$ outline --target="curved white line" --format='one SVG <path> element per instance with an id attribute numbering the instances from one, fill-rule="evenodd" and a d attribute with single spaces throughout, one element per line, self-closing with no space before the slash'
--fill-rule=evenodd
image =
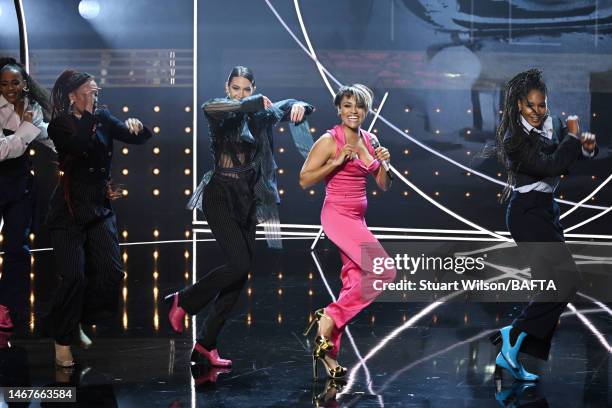
<path id="1" fill-rule="evenodd" d="M 612 181 L 612 174 L 610 174 L 604 182 L 603 182 L 595 189 L 588 195 L 579 202 L 577 203 L 570 209 L 564 213 L 560 215 L 560 219 L 564 218 L 573 212 L 577 209 L 583 204 L 590 199 L 606 185 L 611 179 Z"/>
<path id="2" fill-rule="evenodd" d="M 603 216 L 612 210 L 612 205 L 605 210 L 581 222 L 573 226 L 564 229 L 564 233 L 567 232 L 571 231 L 580 227 Z"/>
<path id="3" fill-rule="evenodd" d="M 492 231 L 490 231 L 478 225 L 455 213 L 451 210 L 447 208 L 433 199 L 423 192 L 415 185 L 403 177 L 404 176 L 391 165 L 390 168 L 396 176 L 411 188 L 428 201 L 440 209 L 464 223 L 478 230 L 485 232 L 502 241 L 511 241 L 511 239 L 507 238 Z"/>
<path id="4" fill-rule="evenodd" d="M 460 163 L 444 155 L 406 134 L 382 116 L 379 118 L 390 127 L 405 138 L 416 144 L 420 147 L 441 158 L 457 166 L 478 176 L 501 186 L 505 186 L 506 184 L 487 175 L 479 172 Z M 279 22 L 302 50 L 314 61 L 320 65 L 324 73 L 338 85 L 342 85 L 341 82 L 336 79 L 302 43 L 297 37 L 272 5 L 269 0 L 265 0 L 266 3 Z M 592 205 L 587 205 L 585 204 L 581 207 L 586 208 L 605 210 L 607 207 Z M 565 204 L 574 205 L 577 203 L 567 200 L 563 200 L 556 198 L 555 201 Z"/>
<path id="5" fill-rule="evenodd" d="M 318 70 L 323 80 L 331 95 L 334 96 L 335 92 L 331 86 L 324 73 L 322 64 L 318 60 L 313 47 L 310 42 L 309 36 L 307 34 L 300 9 L 298 0 L 294 0 L 294 5 L 300 26 L 304 35 L 305 40 L 308 46 L 311 51 L 311 55 L 313 56 Z"/>

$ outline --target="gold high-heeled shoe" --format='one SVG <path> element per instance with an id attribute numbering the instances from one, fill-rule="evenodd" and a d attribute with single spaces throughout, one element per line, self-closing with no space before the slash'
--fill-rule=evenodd
<path id="1" fill-rule="evenodd" d="M 330 339 L 324 336 L 316 336 L 314 340 L 314 345 L 312 355 L 312 359 L 313 379 L 318 380 L 318 366 L 317 361 L 321 361 L 325 368 L 328 377 L 332 379 L 339 379 L 345 377 L 347 373 L 347 369 L 339 364 L 334 368 L 331 367 L 325 358 L 327 352 L 333 350 L 334 346 Z M 314 319 L 309 324 L 303 333 L 306 337 L 314 325 L 316 323 L 320 324 L 320 320 L 324 317 L 330 319 L 332 319 L 324 313 L 324 309 L 320 309 L 315 312 Z"/>

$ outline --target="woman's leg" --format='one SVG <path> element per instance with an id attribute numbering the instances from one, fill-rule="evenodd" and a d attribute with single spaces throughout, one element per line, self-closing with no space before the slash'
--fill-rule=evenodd
<path id="1" fill-rule="evenodd" d="M 98 320 L 110 318 L 116 315 L 119 304 L 121 283 L 124 278 L 123 264 L 120 254 L 119 242 L 115 216 L 114 215 L 98 222 L 86 230 L 86 241 L 85 245 L 86 261 L 86 272 L 87 282 L 81 322 L 85 324 L 93 324 Z"/>
<path id="2" fill-rule="evenodd" d="M 179 305 L 191 314 L 195 314 L 215 298 L 215 303 L 200 333 L 200 344 L 207 349 L 215 348 L 217 337 L 234 305 L 237 301 L 247 279 L 252 263 L 254 249 L 256 220 L 254 214 L 254 201 L 243 223 L 237 220 L 233 210 L 234 206 L 229 206 L 224 188 L 213 184 L 206 191 L 204 197 L 204 208 L 207 220 L 213 234 L 224 254 L 227 263 L 214 269 L 193 285 L 180 292 L 179 297 Z"/>
<path id="3" fill-rule="evenodd" d="M 343 263 L 342 274 L 343 287 L 337 300 L 326 307 L 325 313 L 333 319 L 334 327 L 331 332 L 335 346 L 329 356 L 336 356 L 339 350 L 341 334 L 348 322 L 373 301 L 379 293 L 373 289 L 372 283 L 379 279 L 385 282 L 394 281 L 396 272 L 394 268 L 387 269 L 381 274 L 376 274 L 372 271 L 373 259 L 377 257 L 388 257 L 384 249 L 368 229 L 360 211 L 339 209 L 334 205 L 325 204 L 322 214 L 322 222 L 327 236 L 340 250 Z"/>
<path id="4" fill-rule="evenodd" d="M 79 323 L 81 319 L 84 299 L 87 282 L 85 275 L 85 234 L 77 228 L 70 228 L 66 229 L 51 229 L 51 238 L 54 250 L 54 259 L 55 269 L 60 278 L 60 282 L 54 296 L 49 314 L 44 319 L 45 330 L 55 339 L 55 357 L 56 363 L 66 367 L 74 364 L 70 346 L 75 340 L 79 334 Z"/>
<path id="5" fill-rule="evenodd" d="M 25 195 L 18 201 L 8 203 L 1 208 L 0 216 L 4 221 L 4 226 L 2 230 L 4 258 L 2 274 L 0 281 L 0 305 L 6 306 L 10 311 L 14 324 L 27 319 L 30 263 L 30 251 L 28 240 L 32 218 L 33 203 L 31 195 Z"/>
<path id="6" fill-rule="evenodd" d="M 558 288 L 554 300 L 551 295 L 545 292 L 538 293 L 512 324 L 516 332 L 524 332 L 528 334 L 521 346 L 520 351 L 545 360 L 548 359 L 551 343 L 560 316 L 575 293 L 580 277 L 570 251 L 564 242 L 562 232 L 558 223 L 558 207 L 544 204 L 523 206 L 519 203 L 514 209 L 510 209 L 508 219 L 509 229 L 519 248 L 531 269 L 531 278 L 539 280 L 553 280 Z"/>

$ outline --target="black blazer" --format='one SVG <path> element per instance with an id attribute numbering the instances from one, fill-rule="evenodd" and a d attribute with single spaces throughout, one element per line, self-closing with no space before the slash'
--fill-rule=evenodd
<path id="1" fill-rule="evenodd" d="M 99 109 L 94 115 L 86 111 L 79 120 L 73 115 L 64 115 L 53 119 L 49 124 L 48 133 L 55 145 L 58 153 L 60 170 L 65 172 L 51 197 L 47 223 L 50 227 L 89 223 L 97 218 L 109 216 L 112 211 L 107 193 L 110 179 L 114 139 L 130 144 L 144 144 L 153 134 L 146 128 L 136 135 L 131 134 L 125 124 L 114 117 L 105 109 Z"/>
<path id="2" fill-rule="evenodd" d="M 516 187 L 531 184 L 549 177 L 556 177 L 567 173 L 570 166 L 576 161 L 585 157 L 582 153 L 581 144 L 579 140 L 569 135 L 567 128 L 558 117 L 553 117 L 553 136 L 550 140 L 543 137 L 534 131 L 529 133 L 521 126 L 514 135 L 507 134 L 504 140 L 504 148 L 510 160 L 511 168 L 516 174 Z M 594 158 L 598 151 L 596 147 Z"/>

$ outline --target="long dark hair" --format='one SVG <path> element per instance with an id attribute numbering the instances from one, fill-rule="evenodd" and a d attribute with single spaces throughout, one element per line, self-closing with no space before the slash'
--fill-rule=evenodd
<path id="1" fill-rule="evenodd" d="M 230 73 L 227 80 L 227 84 L 230 85 L 229 84 L 234 77 L 243 77 L 250 81 L 253 86 L 255 86 L 255 81 L 253 72 L 250 68 L 243 66 L 235 66 Z"/>
<path id="2" fill-rule="evenodd" d="M 0 57 L 0 73 L 11 70 L 19 72 L 26 83 L 26 89 L 28 90 L 23 92 L 32 100 L 39 104 L 42 109 L 44 119 L 48 122 L 51 112 L 48 91 L 32 78 L 26 71 L 24 66 L 13 58 L 9 57 Z"/>
<path id="3" fill-rule="evenodd" d="M 542 71 L 534 68 L 520 73 L 511 79 L 506 85 L 504 93 L 504 100 L 501 120 L 496 132 L 495 151 L 497 158 L 504 166 L 508 175 L 507 184 L 502 193 L 500 202 L 504 202 L 509 196 L 516 179 L 516 173 L 511 169 L 511 164 L 503 143 L 506 133 L 515 134 L 521 130 L 520 111 L 518 107 L 518 101 L 525 99 L 531 90 L 538 90 L 547 96 L 547 88 L 542 77 Z"/>
<path id="4" fill-rule="evenodd" d="M 70 112 L 70 103 L 69 94 L 80 87 L 80 86 L 94 78 L 93 76 L 87 73 L 83 73 L 72 70 L 64 70 L 57 79 L 51 92 L 52 114 L 52 119 Z"/>

